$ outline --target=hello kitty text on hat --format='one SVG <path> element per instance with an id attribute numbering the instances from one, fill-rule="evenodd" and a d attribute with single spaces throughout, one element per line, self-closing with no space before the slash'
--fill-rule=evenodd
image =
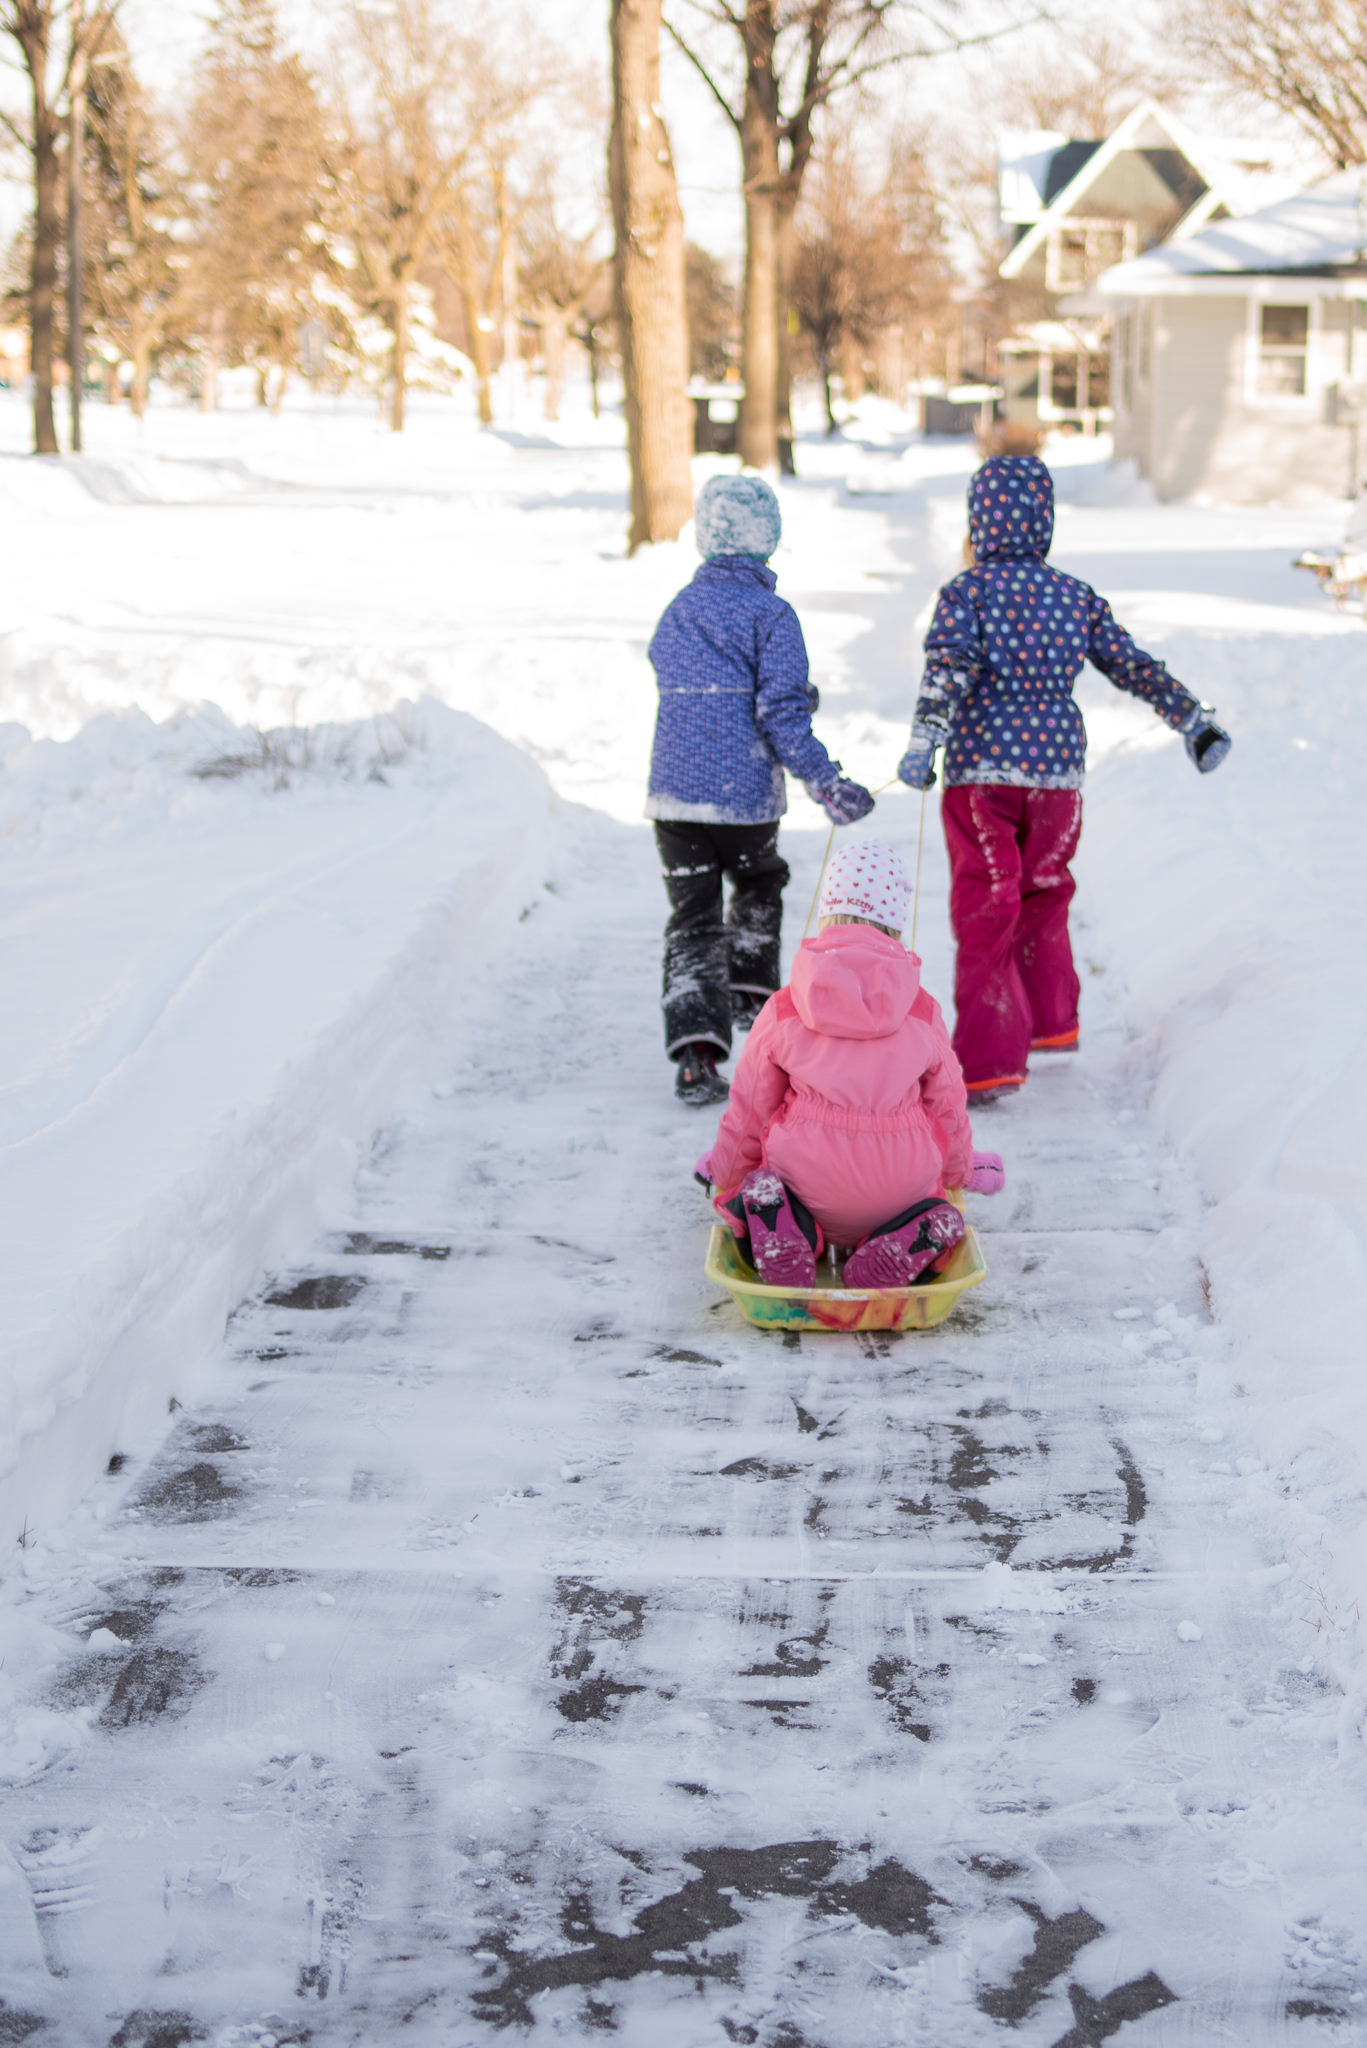
<path id="1" fill-rule="evenodd" d="M 877 842 L 864 841 L 842 846 L 829 862 L 820 892 L 817 914 L 822 917 L 843 914 L 865 918 L 900 933 L 904 927 L 911 894 L 911 884 L 905 864 L 892 848 Z"/>

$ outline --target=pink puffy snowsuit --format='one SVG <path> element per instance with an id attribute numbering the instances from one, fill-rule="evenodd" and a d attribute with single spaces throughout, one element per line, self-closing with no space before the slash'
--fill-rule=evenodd
<path id="1" fill-rule="evenodd" d="M 920 986 L 920 962 L 900 942 L 869 925 L 831 926 L 801 944 L 789 984 L 767 1002 L 748 1036 L 711 1155 L 711 1176 L 719 1200 L 762 1163 L 809 1207 L 831 1243 L 849 1248 L 911 1204 L 965 1183 L 974 1165 L 965 1085 L 937 1004 Z"/>

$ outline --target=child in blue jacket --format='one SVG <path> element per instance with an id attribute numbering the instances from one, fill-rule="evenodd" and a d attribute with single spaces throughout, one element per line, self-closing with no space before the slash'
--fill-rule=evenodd
<path id="1" fill-rule="evenodd" d="M 709 479 L 696 500 L 695 536 L 703 564 L 663 614 L 648 649 L 660 691 L 646 811 L 654 827 L 671 909 L 664 940 L 663 999 L 666 1052 L 677 1063 L 676 1094 L 700 1105 L 725 1100 L 728 1086 L 715 1067 L 730 1054 L 733 1023 L 745 1028 L 780 985 L 782 891 L 790 872 L 778 852 L 778 821 L 787 809 L 785 770 L 795 775 L 836 824 L 855 822 L 874 808 L 868 791 L 845 777 L 811 730 L 817 702 L 800 625 L 791 606 L 775 594 L 776 577 L 766 565 L 782 534 L 778 501 L 768 484 L 752 474 Z M 723 918 L 723 876 L 732 884 L 730 908 Z"/>

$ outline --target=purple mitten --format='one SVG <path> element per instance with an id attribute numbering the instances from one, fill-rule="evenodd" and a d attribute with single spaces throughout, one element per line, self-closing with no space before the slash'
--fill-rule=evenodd
<path id="1" fill-rule="evenodd" d="M 712 1156 L 710 1150 L 699 1157 L 693 1170 L 693 1177 L 704 1190 L 710 1193 L 712 1184 L 711 1161 Z"/>
<path id="2" fill-rule="evenodd" d="M 836 826 L 855 823 L 865 817 L 874 809 L 875 801 L 870 792 L 861 785 L 837 773 L 836 779 L 824 786 L 818 786 L 814 781 L 803 784 L 809 794 L 821 807 Z"/>
<path id="3" fill-rule="evenodd" d="M 1005 1185 L 1004 1163 L 1000 1155 L 992 1152 L 975 1151 L 973 1155 L 973 1169 L 965 1183 L 966 1190 L 988 1195 L 999 1193 Z"/>

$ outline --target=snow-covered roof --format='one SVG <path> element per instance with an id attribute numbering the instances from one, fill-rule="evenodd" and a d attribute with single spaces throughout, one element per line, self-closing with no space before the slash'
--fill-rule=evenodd
<path id="1" fill-rule="evenodd" d="M 1099 142 L 1076 140 L 1059 131 L 1038 130 L 1034 131 L 1005 131 L 998 137 L 998 184 L 999 210 L 1002 221 L 1013 226 L 1034 225 L 1091 154 L 1101 146 Z"/>
<path id="2" fill-rule="evenodd" d="M 1171 232 L 1178 239 L 1217 210 L 1239 215 L 1296 191 L 1305 173 L 1277 143 L 1194 135 L 1174 114 L 1153 99 L 1137 105 L 1104 142 L 1081 141 L 1048 131 L 1004 134 L 1000 141 L 999 208 L 1003 222 L 1025 230 L 999 268 L 1002 277 L 1019 277 L 1056 224 L 1078 210 L 1088 191 L 1125 150 L 1175 151 L 1206 188 Z"/>
<path id="3" fill-rule="evenodd" d="M 1036 352 L 1069 353 L 1087 345 L 1088 330 L 1079 324 L 1070 324 L 1063 320 L 1043 320 L 1018 325 L 1011 335 L 998 343 L 999 352 L 1008 354 Z"/>
<path id="4" fill-rule="evenodd" d="M 1294 195 L 1316 178 L 1324 162 L 1307 138 L 1277 134 L 1261 141 L 1245 137 L 1210 136 L 1202 133 L 1198 143 L 1202 171 L 1230 213 L 1241 217 Z"/>
<path id="5" fill-rule="evenodd" d="M 1099 277 L 1092 289 L 1109 297 L 1170 292 L 1203 279 L 1288 275 L 1338 277 L 1345 271 L 1367 271 L 1367 165 L 1335 173 L 1306 189 L 1242 217 L 1223 219 L 1186 238 L 1170 242 L 1112 267 Z"/>

